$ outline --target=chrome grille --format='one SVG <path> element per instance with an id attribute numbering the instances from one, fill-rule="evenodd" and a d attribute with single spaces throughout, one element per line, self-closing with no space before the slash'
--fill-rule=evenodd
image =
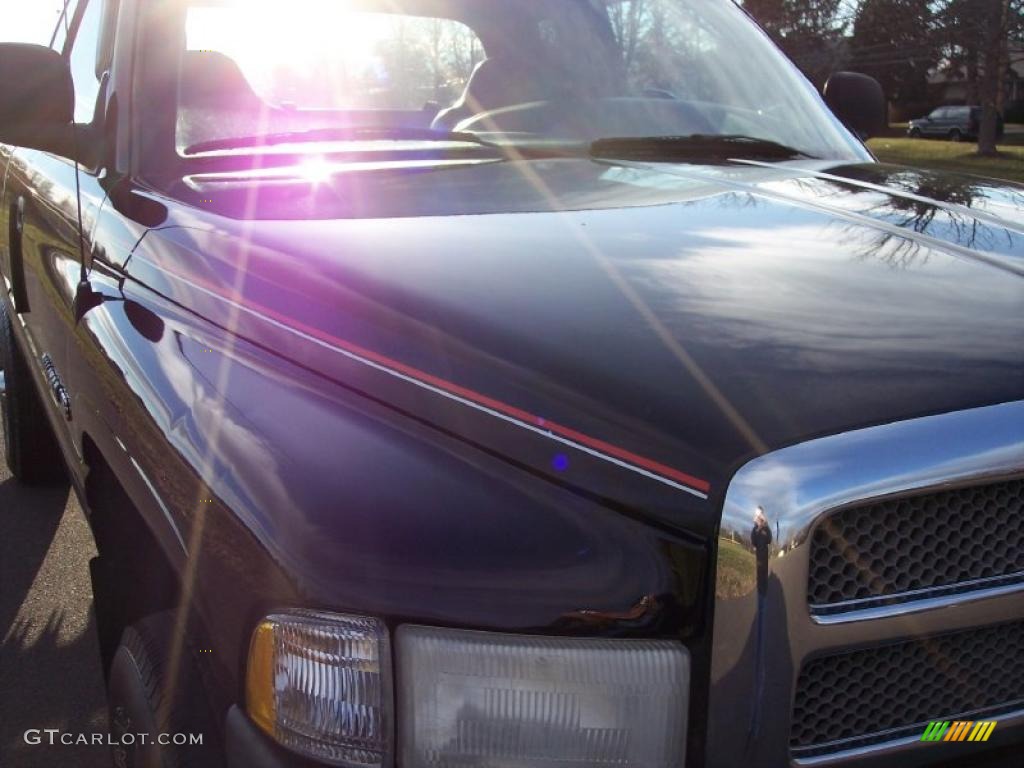
<path id="1" fill-rule="evenodd" d="M 865 601 L 875 603 L 898 602 L 923 596 L 961 592 L 1005 583 L 1024 582 L 1024 480 L 1019 479 L 904 497 L 841 509 L 825 517 L 814 531 L 809 562 L 808 600 L 814 613 L 833 613 L 861 606 Z"/>
<path id="2" fill-rule="evenodd" d="M 797 683 L 790 742 L 794 757 L 814 756 L 921 733 L 930 720 L 976 719 L 1024 707 L 1024 622 L 1018 622 L 891 644 L 815 658 L 804 664 Z"/>
<path id="3" fill-rule="evenodd" d="M 999 720 L 989 744 L 972 746 L 972 754 L 992 756 L 1024 741 L 1024 582 L 1013 565 L 1022 545 L 1021 479 L 1024 475 L 1024 400 L 886 424 L 788 446 L 753 459 L 736 472 L 725 495 L 719 539 L 706 759 L 709 768 L 734 768 L 738 765 L 810 765 L 844 768 L 870 764 L 921 764 L 937 753 L 919 739 L 931 719 Z M 764 535 L 754 536 L 755 521 L 764 517 L 773 537 L 767 549 Z M 847 571 L 843 562 L 855 563 L 878 557 L 880 565 Z M 832 518 L 832 535 L 822 541 L 823 522 Z M 843 525 L 850 526 L 841 547 L 834 549 Z M 864 582 L 862 570 L 878 574 Z"/>

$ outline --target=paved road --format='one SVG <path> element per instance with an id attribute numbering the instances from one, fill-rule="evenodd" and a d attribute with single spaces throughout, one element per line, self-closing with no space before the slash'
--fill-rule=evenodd
<path id="1" fill-rule="evenodd" d="M 100 667 L 87 562 L 95 555 L 91 534 L 76 499 L 67 487 L 42 490 L 22 489 L 11 480 L 0 457 L 0 667 L 0 767 L 5 768 L 109 768 L 111 761 L 106 746 L 28 746 L 22 737 L 27 729 L 58 728 L 67 733 L 105 733 L 107 728 L 104 687 Z"/>

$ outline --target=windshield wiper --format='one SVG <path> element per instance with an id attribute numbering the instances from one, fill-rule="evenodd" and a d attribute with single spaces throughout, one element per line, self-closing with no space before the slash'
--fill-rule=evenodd
<path id="1" fill-rule="evenodd" d="M 200 142 L 185 148 L 185 154 L 192 154 L 225 149 L 309 142 L 390 140 L 399 141 L 466 142 L 488 147 L 497 146 L 469 132 L 438 131 L 426 128 L 382 127 L 368 126 L 363 127 L 334 127 L 237 137 L 228 137 Z"/>
<path id="2" fill-rule="evenodd" d="M 622 159 L 656 161 L 676 161 L 750 159 L 779 160 L 801 158 L 814 159 L 814 156 L 800 150 L 772 141 L 744 135 L 715 135 L 693 134 L 680 136 L 656 136 L 632 138 L 607 138 L 594 141 L 590 147 L 590 156 Z"/>

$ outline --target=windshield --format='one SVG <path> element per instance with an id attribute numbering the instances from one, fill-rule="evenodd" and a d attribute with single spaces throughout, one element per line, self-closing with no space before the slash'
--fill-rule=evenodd
<path id="1" fill-rule="evenodd" d="M 857 143 L 825 109 L 811 87 L 730 0 L 293 0 L 289 3 L 254 0 L 207 0 L 186 4 L 178 95 L 177 146 L 182 155 L 229 147 L 259 145 L 259 137 L 299 141 L 353 138 L 357 131 L 390 131 L 398 141 L 405 131 L 419 139 L 456 131 L 507 142 L 567 141 L 588 142 L 606 138 L 730 135 L 764 139 L 816 158 L 862 159 Z"/>

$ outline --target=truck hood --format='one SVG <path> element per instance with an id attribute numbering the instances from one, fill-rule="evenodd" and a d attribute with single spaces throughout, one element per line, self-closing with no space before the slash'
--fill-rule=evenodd
<path id="1" fill-rule="evenodd" d="M 838 166 L 817 162 L 700 166 L 553 159 L 476 165 L 426 173 L 379 172 L 341 177 L 329 185 L 269 186 L 229 174 L 187 181 L 204 202 L 189 206 L 150 196 L 167 207 L 167 221 L 145 235 L 124 266 L 133 278 L 185 307 L 352 390 L 556 482 L 627 505 L 664 508 L 677 519 L 707 515 L 736 469 L 755 455 L 810 438 L 880 423 L 1024 399 L 1024 189 L 1010 185 L 873 164 Z M 287 219 L 260 219 L 276 210 Z"/>

